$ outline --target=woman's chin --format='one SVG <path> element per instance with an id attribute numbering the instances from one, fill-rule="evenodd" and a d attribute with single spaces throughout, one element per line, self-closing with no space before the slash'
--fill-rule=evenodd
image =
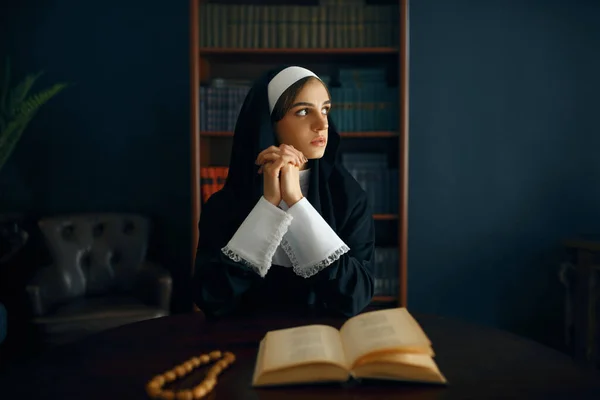
<path id="1" fill-rule="evenodd" d="M 324 147 L 323 149 L 312 149 L 309 151 L 302 153 L 309 159 L 319 159 L 323 157 L 325 152 L 325 151 Z"/>

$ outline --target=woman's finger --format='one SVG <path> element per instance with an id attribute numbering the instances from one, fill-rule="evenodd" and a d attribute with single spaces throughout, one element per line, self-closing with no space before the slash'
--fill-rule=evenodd
<path id="1" fill-rule="evenodd" d="M 287 149 L 291 151 L 297 155 L 301 161 L 302 162 L 306 162 L 307 160 L 306 158 L 301 151 L 297 149 L 292 145 L 285 145 Z"/>
<path id="2" fill-rule="evenodd" d="M 268 154 L 265 154 L 261 159 L 261 165 L 267 162 L 272 162 L 277 160 L 283 157 L 289 162 L 295 164 L 293 165 L 299 166 L 302 164 L 298 162 L 298 159 L 296 155 L 286 154 L 281 154 L 272 153 Z"/>
<path id="3" fill-rule="evenodd" d="M 257 157 L 256 164 L 259 165 L 263 164 L 265 161 L 265 157 L 272 155 L 277 155 L 284 154 L 278 149 L 274 151 L 264 152 L 262 153 Z"/>
<path id="4" fill-rule="evenodd" d="M 295 154 L 283 153 L 278 154 L 274 153 L 270 153 L 263 156 L 261 160 L 263 164 L 269 162 L 273 162 L 281 158 L 284 158 L 287 162 L 299 167 L 300 166 L 302 165 L 302 162 L 298 160 L 298 158 Z"/>
<path id="5" fill-rule="evenodd" d="M 307 162 L 308 160 L 301 151 L 297 149 L 292 146 L 291 146 L 294 151 L 297 152 L 298 155 L 302 162 L 303 163 Z"/>
<path id="6" fill-rule="evenodd" d="M 259 161 L 261 157 L 265 154 L 272 153 L 272 152 L 279 153 L 280 151 L 280 149 L 276 146 L 271 146 L 261 151 L 257 157 L 256 162 L 257 165 L 261 164 Z"/>
<path id="7" fill-rule="evenodd" d="M 281 168 L 288 164 L 293 164 L 294 157 L 288 155 L 284 155 L 280 157 L 280 158 L 273 162 L 269 163 L 270 172 L 275 176 L 279 176 Z"/>
<path id="8" fill-rule="evenodd" d="M 265 164 L 265 166 L 263 170 L 263 173 L 273 177 L 278 177 L 282 166 L 282 165 L 286 164 L 283 161 L 279 160 Z"/>
<path id="9" fill-rule="evenodd" d="M 282 156 L 281 154 L 273 153 L 269 153 L 264 155 L 259 159 L 259 164 L 261 164 L 261 165 L 267 162 L 271 162 L 276 160 L 280 158 Z"/>
<path id="10" fill-rule="evenodd" d="M 297 160 L 297 164 L 295 164 L 299 166 L 301 165 L 305 162 L 303 154 L 297 150 L 292 146 L 290 145 L 284 144 L 280 146 L 281 151 L 285 154 L 289 154 L 294 156 Z"/>

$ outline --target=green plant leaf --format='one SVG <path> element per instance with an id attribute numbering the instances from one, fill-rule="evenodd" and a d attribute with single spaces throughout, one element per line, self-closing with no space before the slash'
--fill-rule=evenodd
<path id="1" fill-rule="evenodd" d="M 40 107 L 57 94 L 65 88 L 68 84 L 60 83 L 61 84 L 56 84 L 51 87 L 33 95 L 22 101 L 19 108 L 17 110 L 19 114 L 32 112 L 35 113 Z"/>
<path id="2" fill-rule="evenodd" d="M 31 120 L 41 107 L 53 97 L 69 85 L 60 82 L 40 92 L 34 94 L 21 101 L 11 118 L 9 118 L 5 129 L 0 130 L 0 171 L 21 137 L 23 132 L 26 128 Z M 24 91 L 28 92 L 31 86 Z"/>
<path id="3" fill-rule="evenodd" d="M 43 73 L 39 73 L 34 75 L 27 75 L 21 83 L 19 84 L 11 91 L 7 107 L 7 113 L 8 119 L 15 115 L 22 106 L 22 102 L 24 101 L 30 90 L 36 81 Z"/>
<path id="4" fill-rule="evenodd" d="M 0 115 L 5 116 L 6 114 L 6 98 L 7 98 L 10 86 L 10 60 L 7 56 L 4 74 L 4 80 L 3 84 L 0 88 Z"/>
<path id="5" fill-rule="evenodd" d="M 22 134 L 26 126 L 31 118 L 21 118 L 21 119 L 12 121 L 8 124 L 7 128 L 3 136 L 0 141 L 0 171 L 8 159 Z"/>

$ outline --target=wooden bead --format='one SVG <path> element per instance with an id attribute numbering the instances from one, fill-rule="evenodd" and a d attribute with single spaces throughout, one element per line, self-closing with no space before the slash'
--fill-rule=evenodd
<path id="1" fill-rule="evenodd" d="M 188 361 L 184 363 L 183 366 L 187 373 L 191 372 L 194 368 L 194 365 L 189 361 Z"/>
<path id="2" fill-rule="evenodd" d="M 175 398 L 175 394 L 174 392 L 170 390 L 165 390 L 167 391 L 162 391 L 160 395 L 163 400 L 174 400 Z"/>
<path id="3" fill-rule="evenodd" d="M 148 382 L 146 386 L 147 389 L 151 389 L 153 388 L 160 389 L 161 385 L 157 382 L 153 380 L 149 382 Z"/>
<path id="4" fill-rule="evenodd" d="M 235 360 L 235 355 L 233 353 L 229 352 L 225 352 L 224 357 L 224 359 L 228 361 L 229 363 L 233 363 Z"/>
<path id="5" fill-rule="evenodd" d="M 178 400 L 193 400 L 193 394 L 191 390 L 184 390 L 177 393 L 176 398 Z"/>
<path id="6" fill-rule="evenodd" d="M 193 389 L 193 393 L 194 399 L 198 400 L 205 396 L 207 393 L 206 388 L 202 385 L 198 385 Z"/>
<path id="7" fill-rule="evenodd" d="M 174 369 L 177 376 L 177 377 L 181 378 L 187 374 L 187 372 L 185 368 L 181 365 L 178 366 L 174 368 L 176 369 Z"/>
<path id="8" fill-rule="evenodd" d="M 160 387 L 162 387 L 165 383 L 165 377 L 161 375 L 158 375 L 154 377 L 151 382 L 155 382 Z"/>
<path id="9" fill-rule="evenodd" d="M 205 379 L 216 379 L 218 376 L 219 375 L 213 372 L 214 371 L 210 371 L 205 375 Z"/>
<path id="10" fill-rule="evenodd" d="M 210 359 L 212 360 L 216 360 L 220 358 L 221 356 L 221 351 L 217 350 L 213 351 L 212 350 L 209 354 Z"/>
<path id="11" fill-rule="evenodd" d="M 212 378 L 209 378 L 204 382 L 208 388 L 207 392 L 208 391 L 209 392 L 213 389 L 216 384 L 216 379 Z"/>
<path id="12" fill-rule="evenodd" d="M 220 367 L 223 371 L 229 364 L 226 360 L 222 359 L 215 364 Z"/>
<path id="13" fill-rule="evenodd" d="M 208 355 L 204 354 L 200 356 L 200 361 L 201 359 L 202 364 L 206 364 L 206 363 L 210 362 L 210 357 Z"/>
<path id="14" fill-rule="evenodd" d="M 213 370 L 217 375 L 221 373 L 223 369 L 220 365 L 215 365 L 210 369 Z"/>
<path id="15" fill-rule="evenodd" d="M 160 387 L 152 386 L 147 386 L 146 391 L 149 397 L 153 398 L 151 399 L 156 399 L 160 398 L 161 390 L 161 388 Z"/>
<path id="16" fill-rule="evenodd" d="M 174 370 L 170 370 L 163 374 L 164 379 L 165 377 L 165 382 L 171 382 L 175 380 L 176 380 L 177 376 Z"/>
<path id="17" fill-rule="evenodd" d="M 199 367 L 202 363 L 200 359 L 200 357 L 193 357 L 190 361 L 194 367 L 194 368 Z"/>

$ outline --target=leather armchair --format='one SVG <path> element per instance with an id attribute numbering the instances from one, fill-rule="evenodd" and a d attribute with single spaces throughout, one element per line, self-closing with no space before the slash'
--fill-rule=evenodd
<path id="1" fill-rule="evenodd" d="M 44 347 L 60 344 L 75 340 L 85 335 L 132 322 L 169 315 L 172 280 L 169 272 L 157 264 L 146 260 L 150 223 L 146 217 L 130 214 L 107 214 L 82 214 L 43 219 L 38 223 L 52 255 L 53 263 L 38 270 L 26 288 L 31 307 L 32 321 Z"/>

